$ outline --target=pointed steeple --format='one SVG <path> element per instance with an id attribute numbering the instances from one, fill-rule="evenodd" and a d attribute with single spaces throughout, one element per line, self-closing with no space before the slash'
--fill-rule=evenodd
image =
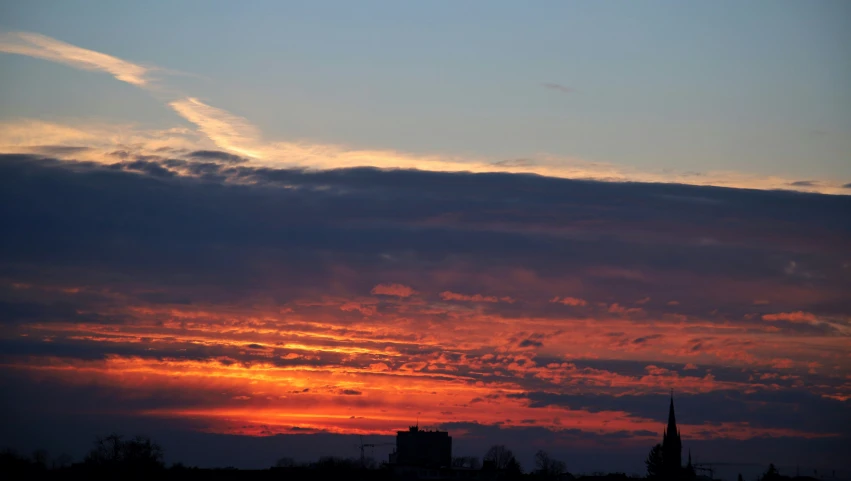
<path id="1" fill-rule="evenodd" d="M 676 424 L 675 411 L 673 397 L 673 390 L 672 388 L 671 393 L 669 411 L 668 419 L 668 423 L 666 433 L 669 437 L 672 436 L 678 436 L 678 430 Z"/>
<path id="2" fill-rule="evenodd" d="M 664 463 L 667 469 L 672 473 L 676 472 L 682 468 L 681 459 L 682 442 L 679 431 L 677 428 L 673 398 L 673 389 L 670 400 L 668 422 L 663 437 L 662 447 Z"/>

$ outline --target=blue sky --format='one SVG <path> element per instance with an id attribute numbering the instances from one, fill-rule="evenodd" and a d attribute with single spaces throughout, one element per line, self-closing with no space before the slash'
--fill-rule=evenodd
<path id="1" fill-rule="evenodd" d="M 2 30 L 32 32 L 139 64 L 159 66 L 170 88 L 250 120 L 267 139 L 341 145 L 356 149 L 388 149 L 411 153 L 485 157 L 494 161 L 549 155 L 616 164 L 630 169 L 686 172 L 731 171 L 801 180 L 851 182 L 851 54 L 851 7 L 845 2 L 646 2 L 627 4 L 588 2 L 540 2 L 523 6 L 513 2 L 250 2 L 35 2 L 5 3 L 0 22 Z M 0 104 L 3 118 L 91 119 L 134 122 L 159 127 L 182 125 L 186 122 L 145 93 L 106 76 L 22 56 L 0 54 Z M 546 88 L 552 83 L 570 90 Z"/>

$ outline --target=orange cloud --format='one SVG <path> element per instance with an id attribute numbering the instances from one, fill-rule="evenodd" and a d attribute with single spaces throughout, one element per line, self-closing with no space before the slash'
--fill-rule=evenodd
<path id="1" fill-rule="evenodd" d="M 347 302 L 341 305 L 340 308 L 341 310 L 349 312 L 353 311 L 357 311 L 366 316 L 372 315 L 376 313 L 376 309 L 375 306 L 358 302 Z"/>
<path id="2" fill-rule="evenodd" d="M 532 406 L 516 387 L 495 379 L 487 383 L 471 383 L 461 379 L 449 381 L 418 372 L 395 374 L 379 364 L 359 373 L 333 368 L 288 368 L 266 363 L 247 365 L 217 361 L 160 360 L 110 356 L 103 361 L 71 361 L 49 358 L 20 368 L 29 370 L 35 379 L 83 385 L 99 384 L 119 387 L 128 397 L 139 398 L 147 393 L 188 392 L 205 403 L 195 406 L 187 396 L 186 405 L 159 409 L 144 409 L 134 412 L 145 416 L 191 418 L 202 422 L 206 431 L 260 436 L 298 431 L 373 434 L 390 434 L 409 423 L 412 412 L 420 413 L 420 422 L 429 424 L 476 419 L 478 423 L 517 426 L 532 424 L 553 430 L 572 429 L 601 434 L 629 431 L 658 431 L 660 422 L 619 411 L 590 411 L 549 404 L 545 409 Z M 663 392 L 674 385 L 682 392 L 700 392 L 729 387 L 708 375 L 703 378 L 679 378 L 675 372 L 655 366 L 647 366 L 647 375 L 640 378 L 618 377 L 599 370 L 579 369 L 567 362 L 540 369 L 552 371 L 567 370 L 587 377 L 576 386 L 585 391 L 591 386 L 598 386 L 630 380 L 636 386 L 652 386 L 653 392 Z M 728 438 L 743 439 L 768 435 L 791 435 L 803 437 L 833 436 L 829 433 L 811 433 L 779 428 L 759 428 L 733 423 L 706 423 L 681 426 L 694 439 Z M 516 356 L 507 367 L 518 365 Z"/>
<path id="3" fill-rule="evenodd" d="M 786 321 L 796 323 L 806 323 L 810 324 L 817 323 L 818 319 L 814 314 L 802 311 L 791 312 L 770 314 L 762 315 L 762 319 L 769 322 L 776 321 Z"/>
<path id="4" fill-rule="evenodd" d="M 484 296 L 480 294 L 468 295 L 457 293 L 450 291 L 444 291 L 439 294 L 443 300 L 477 302 L 482 302 L 495 303 L 499 302 L 514 303 L 514 299 L 508 296 L 499 297 L 493 296 Z"/>
<path id="5" fill-rule="evenodd" d="M 587 301 L 583 299 L 579 298 L 571 297 L 559 297 L 557 296 L 550 300 L 551 303 L 557 303 L 569 306 L 574 306 L 578 307 L 587 305 Z"/>
<path id="6" fill-rule="evenodd" d="M 626 308 L 617 303 L 612 303 L 608 308 L 608 312 L 615 314 L 625 315 L 626 314 L 631 314 L 644 313 L 644 309 L 640 308 Z"/>
<path id="7" fill-rule="evenodd" d="M 273 305 L 129 304 L 128 297 L 110 291 L 107 303 L 89 310 L 110 317 L 131 319 L 120 325 L 91 322 L 35 322 L 1 334 L 50 342 L 80 343 L 108 353 L 128 349 L 145 355 L 108 356 L 99 362 L 43 357 L 14 358 L 4 369 L 25 370 L 32 379 L 70 384 L 110 386 L 124 395 L 142 398 L 178 388 L 199 398 L 168 409 L 145 410 L 144 415 L 164 417 L 194 416 L 208 431 L 260 435 L 291 432 L 387 433 L 406 425 L 411 412 L 423 412 L 435 422 L 471 422 L 512 426 L 524 420 L 554 431 L 568 428 L 601 433 L 658 429 L 653 422 L 624 413 L 604 411 L 596 415 L 560 407 L 534 408 L 521 393 L 535 391 L 557 394 L 596 393 L 603 395 L 665 393 L 672 388 L 686 395 L 728 390 L 748 392 L 781 390 L 784 382 L 798 387 L 814 367 L 846 373 L 851 357 L 825 358 L 835 352 L 845 352 L 845 337 L 828 336 L 801 338 L 754 328 L 754 324 L 720 323 L 698 317 L 656 316 L 649 320 L 607 314 L 640 312 L 617 304 L 604 304 L 599 311 L 589 309 L 580 316 L 541 316 L 498 311 L 502 304 L 492 302 L 488 312 L 417 299 L 413 288 L 399 283 L 376 285 L 372 293 L 390 297 L 332 297 L 323 293 Z M 96 293 L 95 288 L 61 289 L 8 280 L 15 293 L 40 293 L 58 299 Z M 768 431 L 732 432 L 721 425 L 692 425 L 694 437 L 757 436 Z M 758 367 L 765 375 L 735 380 L 711 374 L 717 365 L 744 369 Z M 646 371 L 628 373 L 586 365 L 592 360 L 641 362 Z M 814 394 L 836 398 L 851 396 L 851 386 L 827 383 L 810 388 Z M 469 295 L 429 288 L 442 298 L 479 299 L 497 296 Z M 555 297 L 549 302 L 583 306 L 588 302 L 581 298 Z M 197 361 L 182 358 L 186 353 L 204 353 Z M 494 278 L 493 293 L 505 290 Z M 783 369 L 782 375 L 772 375 L 770 369 Z M 447 274 L 445 279 L 457 282 L 458 277 Z M 684 366 L 675 371 L 669 364 Z"/>
<path id="8" fill-rule="evenodd" d="M 418 293 L 417 291 L 406 285 L 395 283 L 390 284 L 377 284 L 371 291 L 372 294 L 379 295 L 395 296 L 397 297 L 406 298 Z"/>

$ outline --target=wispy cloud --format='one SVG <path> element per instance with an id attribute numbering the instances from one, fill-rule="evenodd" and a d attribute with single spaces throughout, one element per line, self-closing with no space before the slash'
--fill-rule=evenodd
<path id="1" fill-rule="evenodd" d="M 444 291 L 439 294 L 442 299 L 448 301 L 484 302 L 490 303 L 505 302 L 511 304 L 515 302 L 513 298 L 508 296 L 496 297 L 498 296 L 476 294 L 472 295 L 463 294 L 450 291 Z"/>
<path id="2" fill-rule="evenodd" d="M 418 293 L 412 288 L 403 284 L 393 283 L 391 284 L 379 284 L 373 287 L 370 293 L 377 295 L 382 295 L 406 298 Z"/>
<path id="3" fill-rule="evenodd" d="M 485 172 L 502 171 L 506 169 L 496 168 L 484 161 L 443 156 L 416 156 L 388 150 L 356 150 L 334 145 L 296 142 L 272 142 L 262 139 L 260 130 L 244 118 L 207 104 L 196 98 L 188 98 L 172 101 L 169 105 L 180 115 L 192 123 L 221 149 L 252 157 L 255 163 L 272 167 L 296 167 L 322 169 L 367 166 L 383 168 L 410 168 L 434 171 L 462 171 Z"/>
<path id="4" fill-rule="evenodd" d="M 193 123 L 221 149 L 252 157 L 256 164 L 272 167 L 294 167 L 312 169 L 330 169 L 368 166 L 389 169 L 413 169 L 429 171 L 487 173 L 501 172 L 535 174 L 560 178 L 612 181 L 654 182 L 761 189 L 787 189 L 825 193 L 844 193 L 838 184 L 826 181 L 810 181 L 805 184 L 774 176 L 769 177 L 729 171 L 716 171 L 700 173 L 688 173 L 643 171 L 625 166 L 604 162 L 595 162 L 569 157 L 540 154 L 534 159 L 521 162 L 497 162 L 484 158 L 438 155 L 419 155 L 389 150 L 359 150 L 337 145 L 300 142 L 284 142 L 266 141 L 261 138 L 260 130 L 244 118 L 206 104 L 194 97 L 170 102 L 171 107 L 186 119 Z"/>
<path id="5" fill-rule="evenodd" d="M 214 142 L 221 148 L 243 155 L 251 157 L 259 157 L 263 156 L 262 147 L 258 145 L 260 141 L 260 134 L 258 129 L 245 119 L 220 109 L 208 105 L 192 97 L 174 101 L 169 104 L 176 112 L 195 125 Z"/>
<path id="6" fill-rule="evenodd" d="M 808 180 L 801 180 L 803 181 L 798 181 L 790 182 L 789 186 L 800 187 L 814 187 L 818 185 L 819 183 L 818 181 Z"/>
<path id="7" fill-rule="evenodd" d="M 813 323 L 818 322 L 817 317 L 811 313 L 800 311 L 790 312 L 771 314 L 766 314 L 762 316 L 763 320 L 768 321 L 784 321 L 802 323 Z"/>
<path id="8" fill-rule="evenodd" d="M 643 171 L 625 166 L 604 162 L 595 162 L 571 157 L 542 154 L 520 161 L 498 161 L 490 158 L 446 155 L 420 155 L 383 149 L 353 149 L 338 145 L 287 141 L 271 141 L 263 139 L 260 130 L 247 119 L 206 103 L 194 97 L 171 92 L 169 106 L 191 123 L 219 149 L 249 158 L 255 166 L 321 169 L 372 167 L 387 169 L 414 169 L 427 171 L 489 173 L 496 172 L 533 174 L 562 178 L 611 181 L 655 182 L 763 189 L 790 189 L 809 192 L 830 193 L 847 193 L 848 186 L 837 182 L 810 180 L 802 182 L 780 177 L 768 177 L 728 171 L 689 173 Z M 0 33 L 0 51 L 40 58 L 87 70 L 108 72 L 119 80 L 147 89 L 152 89 L 150 72 L 166 70 L 156 67 L 139 65 L 110 55 L 79 47 L 39 34 L 24 32 Z M 190 149 L 206 149 L 204 142 L 183 129 L 166 129 L 168 139 L 152 138 L 150 133 L 132 132 L 126 125 L 118 131 L 104 132 L 91 141 L 102 145 L 107 138 L 115 144 L 124 144 L 127 137 L 147 137 L 151 145 L 135 142 L 134 147 L 137 151 L 177 144 Z M 46 129 L 47 124 L 29 122 L 29 127 L 38 124 L 36 129 L 22 133 L 30 139 L 27 144 L 17 137 L 8 142 L 10 135 L 0 135 L 0 151 L 12 152 L 12 146 L 34 147 L 68 145 L 57 138 L 66 134 L 71 137 L 80 137 L 79 129 L 52 124 Z M 571 88 L 555 83 L 543 83 L 543 87 L 565 93 L 573 92 Z M 86 160 L 98 161 L 97 153 L 93 151 L 86 154 Z M 50 143 L 37 138 L 45 133 L 51 138 Z M 190 147 L 184 144 L 193 140 L 198 144 Z M 17 132 L 24 130 L 19 126 L 14 126 Z"/>
<path id="9" fill-rule="evenodd" d="M 548 89 L 557 91 L 563 93 L 571 93 L 575 91 L 572 88 L 564 86 L 560 84 L 556 83 L 543 83 L 542 86 Z"/>
<path id="10" fill-rule="evenodd" d="M 75 46 L 40 34 L 21 32 L 0 33 L 0 51 L 10 53 L 45 59 L 85 70 L 106 72 L 111 74 L 117 79 L 141 87 L 147 85 L 150 80 L 148 75 L 152 69 L 102 53 Z"/>
<path id="11" fill-rule="evenodd" d="M 583 299 L 579 298 L 571 297 L 558 297 L 558 296 L 549 301 L 552 303 L 565 304 L 563 305 L 578 307 L 587 305 L 587 301 Z"/>
<path id="12" fill-rule="evenodd" d="M 193 151 L 211 148 L 216 146 L 204 136 L 189 128 L 179 127 L 164 129 L 140 129 L 132 124 L 126 124 L 86 122 L 76 122 L 72 125 L 38 120 L 19 120 L 0 122 L 0 152 L 7 153 L 38 152 L 42 153 L 45 146 L 53 147 L 52 155 L 62 159 L 84 160 L 100 163 L 113 163 L 119 158 L 111 154 L 117 151 L 123 151 L 143 155 L 162 153 L 165 149 Z M 86 150 L 56 152 L 55 146 L 90 147 Z"/>

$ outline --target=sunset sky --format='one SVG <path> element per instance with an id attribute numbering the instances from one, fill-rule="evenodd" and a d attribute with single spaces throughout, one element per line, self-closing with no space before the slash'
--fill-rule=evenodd
<path id="1" fill-rule="evenodd" d="M 322 455 L 357 456 L 357 434 L 373 442 L 392 442 L 394 432 L 413 424 L 451 432 L 455 455 L 481 456 L 491 444 L 507 444 L 529 470 L 535 450 L 545 448 L 575 471 L 643 471 L 646 452 L 660 440 L 672 388 L 684 443 L 696 460 L 851 470 L 846 451 L 851 441 L 851 3 L 838 1 L 664 2 L 187 2 L 66 1 L 0 2 L 0 444 L 28 453 L 37 448 L 81 458 L 95 437 L 113 431 L 151 435 L 165 447 L 167 460 L 207 466 L 268 467 L 283 455 L 309 461 Z"/>

